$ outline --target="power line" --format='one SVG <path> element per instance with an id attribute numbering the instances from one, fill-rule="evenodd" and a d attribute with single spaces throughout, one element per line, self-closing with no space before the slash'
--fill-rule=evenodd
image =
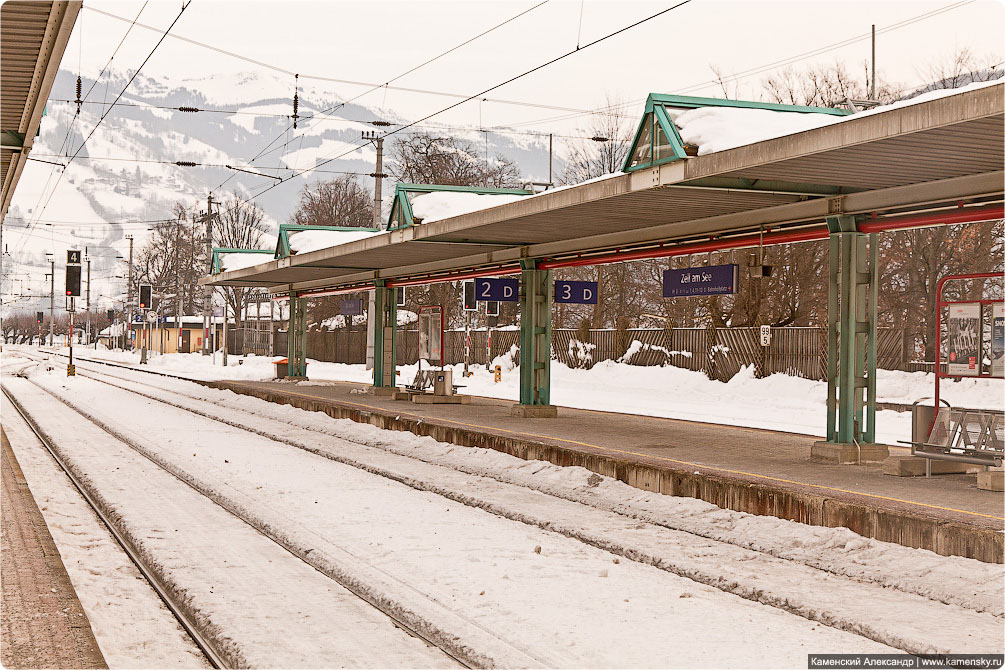
<path id="1" fill-rule="evenodd" d="M 163 42 L 192 1 L 188 0 L 181 8 L 178 14 L 136 70 L 105 112 L 100 116 L 98 121 L 70 158 L 66 165 L 68 167 L 80 152 L 108 114 L 142 70 L 145 65 Z M 65 173 L 65 169 L 60 172 L 57 181 L 41 209 L 40 215 L 44 213 L 62 178 Z"/>
<path id="2" fill-rule="evenodd" d="M 481 91 L 464 99 L 386 133 L 384 137 L 396 134 L 467 102 L 562 60 L 574 54 L 578 53 L 668 13 L 691 2 L 691 0 L 683 0 L 674 5 L 594 40 L 579 48 L 574 49 Z M 362 147 L 362 143 L 355 145 L 347 151 L 322 161 L 313 167 L 301 171 L 256 193 L 251 199 L 254 199 L 293 178 L 316 169 L 353 152 Z"/>
<path id="3" fill-rule="evenodd" d="M 501 22 L 453 47 L 444 51 L 429 59 L 393 77 L 383 84 L 374 84 L 366 91 L 313 115 L 312 119 L 319 115 L 331 118 L 329 114 L 372 92 L 381 88 L 387 89 L 392 82 L 396 81 L 449 54 L 506 25 L 551 1 L 545 0 Z M 248 162 L 253 163 L 267 152 L 271 153 L 270 147 L 289 131 L 291 127 L 287 127 L 283 132 L 276 136 Z M 222 188 L 233 176 L 233 175 L 222 182 L 215 190 Z M 306 126 L 301 135 L 301 141 L 306 132 Z M 287 139 L 286 145 L 290 144 Z"/>
<path id="4" fill-rule="evenodd" d="M 787 65 L 844 47 L 871 37 L 871 31 L 805 52 L 734 74 L 724 78 L 724 81 L 737 81 L 763 72 L 780 65 Z M 601 114 L 620 108 L 645 103 L 646 97 L 599 107 L 580 113 L 565 114 L 510 124 L 514 127 L 564 121 L 586 115 Z M 972 3 L 975 0 L 962 0 L 943 7 L 908 18 L 877 30 L 877 34 L 882 34 L 903 28 L 918 22 Z M 719 83 L 719 79 L 715 79 L 678 88 L 673 91 L 679 94 L 697 91 Z"/>

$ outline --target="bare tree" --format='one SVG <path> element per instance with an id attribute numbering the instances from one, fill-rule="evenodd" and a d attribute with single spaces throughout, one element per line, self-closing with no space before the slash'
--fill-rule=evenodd
<path id="1" fill-rule="evenodd" d="M 373 203 L 371 194 L 361 187 L 353 175 L 344 175 L 331 180 L 315 182 L 304 187 L 301 193 L 298 207 L 290 219 L 290 223 L 298 225 L 319 226 L 373 227 Z"/>
<path id="2" fill-rule="evenodd" d="M 266 230 L 264 219 L 264 211 L 256 204 L 242 200 L 235 194 L 223 203 L 220 215 L 214 227 L 214 246 L 220 248 L 253 249 L 261 248 Z M 235 326 L 242 327 L 242 317 L 250 290 L 244 287 L 225 287 L 220 290 L 235 316 Z"/>
<path id="3" fill-rule="evenodd" d="M 467 186 L 520 187 L 520 172 L 518 166 L 510 159 L 497 155 L 488 161 L 480 155 L 473 143 L 455 137 L 420 133 L 398 140 L 391 148 L 389 169 L 400 181 L 410 183 Z"/>
<path id="4" fill-rule="evenodd" d="M 856 79 L 840 61 L 828 66 L 819 64 L 810 66 L 802 70 L 787 68 L 762 80 L 762 88 L 769 101 L 786 104 L 826 107 L 846 107 L 849 100 L 861 100 L 868 99 L 870 94 L 868 75 L 862 80 Z M 876 96 L 878 101 L 885 103 L 894 101 L 898 95 L 895 87 L 888 83 L 877 83 Z"/>
<path id="5" fill-rule="evenodd" d="M 975 82 L 992 81 L 1005 76 L 1001 55 L 990 54 L 983 57 L 978 57 L 965 47 L 955 52 L 948 60 L 929 66 L 923 75 L 931 82 L 929 84 L 912 92 L 907 98 L 932 90 L 956 88 Z"/>

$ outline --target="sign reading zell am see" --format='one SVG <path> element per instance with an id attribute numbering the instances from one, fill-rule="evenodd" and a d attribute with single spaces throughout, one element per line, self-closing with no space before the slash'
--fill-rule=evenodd
<path id="1" fill-rule="evenodd" d="M 681 269 L 665 270 L 663 274 L 663 297 L 679 297 L 725 295 L 735 294 L 737 289 L 738 265 L 734 264 L 721 265 Z"/>

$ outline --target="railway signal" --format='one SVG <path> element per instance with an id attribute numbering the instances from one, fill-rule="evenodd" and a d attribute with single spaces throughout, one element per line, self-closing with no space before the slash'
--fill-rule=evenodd
<path id="1" fill-rule="evenodd" d="M 80 250 L 67 250 L 67 257 L 65 277 L 66 297 L 76 298 L 81 296 L 81 254 Z"/>
<path id="2" fill-rule="evenodd" d="M 149 309 L 152 305 L 152 286 L 149 284 L 141 284 L 139 287 L 139 309 Z"/>
<path id="3" fill-rule="evenodd" d="M 478 308 L 475 290 L 475 281 L 465 281 L 463 284 L 463 310 L 466 312 L 475 312 Z"/>
<path id="4" fill-rule="evenodd" d="M 44 312 L 40 311 L 36 313 L 36 319 L 38 324 L 40 325 L 43 323 L 44 317 Z"/>
<path id="5" fill-rule="evenodd" d="M 114 319 L 114 310 L 112 309 L 108 309 L 106 313 L 106 317 L 108 322 L 112 322 Z"/>

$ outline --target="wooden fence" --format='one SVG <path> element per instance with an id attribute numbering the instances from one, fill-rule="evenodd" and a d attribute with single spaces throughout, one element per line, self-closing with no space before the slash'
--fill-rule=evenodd
<path id="1" fill-rule="evenodd" d="M 613 360 L 641 366 L 668 365 L 703 372 L 713 379 L 729 380 L 745 366 L 753 366 L 758 377 L 778 373 L 818 380 L 825 379 L 827 364 L 826 332 L 818 327 L 773 327 L 770 346 L 761 347 L 758 328 L 710 328 L 632 329 L 621 331 L 610 329 L 590 330 L 588 341 L 580 341 L 578 330 L 556 328 L 552 335 L 552 359 L 571 367 L 590 368 L 600 361 Z M 366 331 L 362 328 L 351 332 L 344 330 L 312 330 L 307 332 L 307 357 L 315 360 L 359 364 L 364 363 L 366 355 Z M 487 353 L 486 330 L 470 331 L 470 364 L 483 365 L 519 345 L 519 330 L 491 330 L 491 351 Z M 916 370 L 920 364 L 904 361 L 903 332 L 895 329 L 878 329 L 877 364 L 882 369 Z M 415 364 L 418 356 L 418 335 L 416 330 L 397 330 L 397 365 Z M 444 357 L 447 364 L 463 363 L 464 359 L 464 331 L 446 331 Z M 286 331 L 276 330 L 273 336 L 275 356 L 285 356 L 287 351 Z M 230 353 L 263 353 L 261 347 L 241 349 L 239 333 L 231 332 Z M 260 332 L 244 336 L 260 344 L 263 336 Z"/>

